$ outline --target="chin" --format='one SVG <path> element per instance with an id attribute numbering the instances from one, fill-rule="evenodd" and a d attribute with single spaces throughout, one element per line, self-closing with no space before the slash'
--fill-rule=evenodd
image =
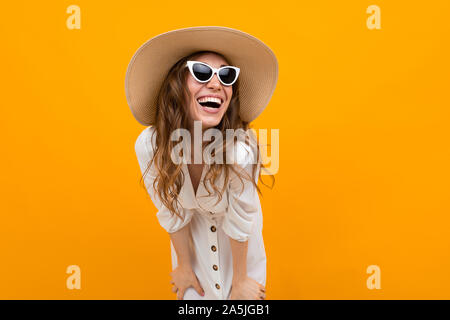
<path id="1" fill-rule="evenodd" d="M 220 122 L 222 118 L 220 117 L 221 118 L 213 119 L 200 119 L 202 122 L 204 130 L 205 129 L 211 128 L 217 126 Z"/>

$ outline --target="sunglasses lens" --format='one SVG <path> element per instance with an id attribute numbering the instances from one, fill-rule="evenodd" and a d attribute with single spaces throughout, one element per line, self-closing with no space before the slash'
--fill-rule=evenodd
<path id="1" fill-rule="evenodd" d="M 199 63 L 194 63 L 192 69 L 195 76 L 198 80 L 203 81 L 207 80 L 211 77 L 212 73 L 212 71 L 209 67 Z"/>
<path id="2" fill-rule="evenodd" d="M 232 68 L 224 68 L 219 72 L 219 76 L 222 81 L 226 84 L 230 84 L 235 80 L 236 76 L 236 70 Z"/>

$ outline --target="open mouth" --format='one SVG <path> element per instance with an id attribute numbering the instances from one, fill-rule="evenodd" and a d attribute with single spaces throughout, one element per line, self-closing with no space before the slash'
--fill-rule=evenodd
<path id="1" fill-rule="evenodd" d="M 210 101 L 204 102 L 198 102 L 198 100 L 196 101 L 203 107 L 215 108 L 219 109 L 222 104 L 217 102 Z"/>

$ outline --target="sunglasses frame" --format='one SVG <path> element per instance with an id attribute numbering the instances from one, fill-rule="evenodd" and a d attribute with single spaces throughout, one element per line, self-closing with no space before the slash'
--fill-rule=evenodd
<path id="1" fill-rule="evenodd" d="M 190 72 L 196 81 L 197 81 L 201 83 L 206 83 L 210 81 L 216 73 L 219 80 L 222 84 L 226 86 L 230 86 L 234 84 L 237 80 L 239 76 L 240 70 L 240 68 L 233 66 L 224 66 L 217 69 L 203 62 L 199 61 L 187 61 L 187 63 L 186 64 Z M 204 65 L 208 67 L 213 71 L 211 76 L 209 79 L 205 80 L 199 80 L 195 75 L 193 70 L 193 66 L 196 62 L 197 63 Z M 222 80 L 219 75 L 220 70 L 224 69 L 225 68 L 231 68 L 235 70 L 236 72 L 236 76 L 232 83 L 228 84 L 225 84 Z"/>

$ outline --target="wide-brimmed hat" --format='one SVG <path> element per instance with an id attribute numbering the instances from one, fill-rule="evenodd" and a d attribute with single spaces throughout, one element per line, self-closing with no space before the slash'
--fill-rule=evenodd
<path id="1" fill-rule="evenodd" d="M 240 68 L 239 80 L 240 102 L 240 109 L 239 113 L 242 120 L 249 122 L 255 119 L 265 108 L 269 102 L 275 89 L 278 77 L 278 63 L 276 57 L 270 48 L 258 39 L 244 32 L 230 28 L 218 26 L 200 26 L 174 30 L 163 33 L 148 40 L 136 51 L 127 68 L 125 79 L 125 90 L 127 101 L 134 116 L 140 124 L 147 126 L 152 125 L 156 122 L 157 97 L 161 86 L 171 67 L 182 58 L 198 51 L 212 51 L 222 54 L 228 61 L 232 65 Z"/>

